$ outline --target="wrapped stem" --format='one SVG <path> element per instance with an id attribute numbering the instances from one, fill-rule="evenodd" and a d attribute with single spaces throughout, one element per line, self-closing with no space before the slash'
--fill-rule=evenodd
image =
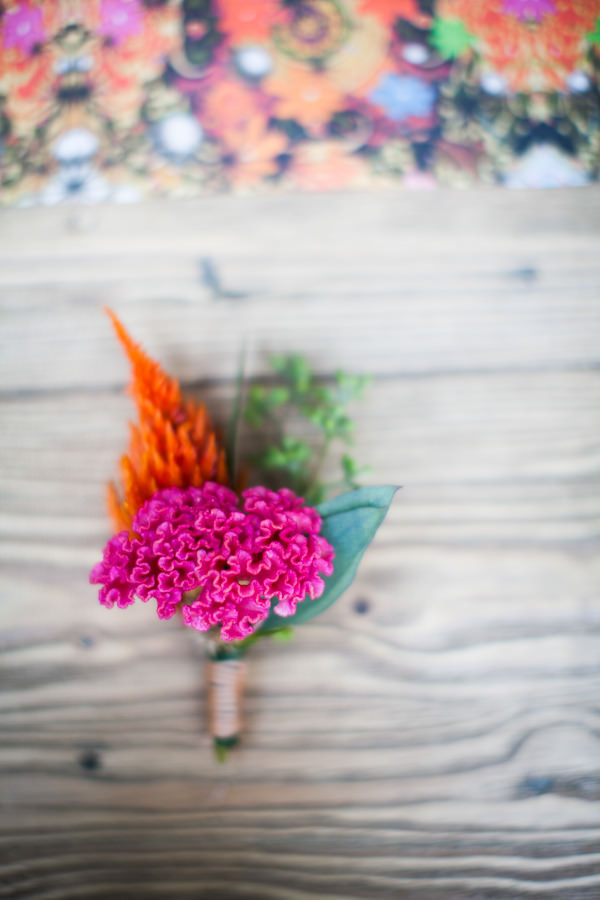
<path id="1" fill-rule="evenodd" d="M 226 647 L 222 644 L 212 645 L 209 651 L 208 674 L 207 682 L 208 691 L 209 728 L 212 735 L 216 754 L 219 761 L 224 761 L 228 750 L 236 745 L 239 741 L 242 729 L 242 704 L 247 672 L 242 650 L 238 647 Z"/>

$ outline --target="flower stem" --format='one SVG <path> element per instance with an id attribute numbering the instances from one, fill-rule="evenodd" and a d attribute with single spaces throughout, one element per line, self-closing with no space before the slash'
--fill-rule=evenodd
<path id="1" fill-rule="evenodd" d="M 242 728 L 242 720 L 241 707 L 246 678 L 246 666 L 243 660 L 243 650 L 238 646 L 215 641 L 209 648 L 209 666 L 207 683 L 210 730 L 216 755 L 219 762 L 226 762 L 228 750 L 238 744 Z"/>
<path id="2" fill-rule="evenodd" d="M 244 379 L 246 348 L 243 344 L 239 355 L 235 393 L 234 404 L 227 434 L 226 447 L 226 458 L 230 485 L 236 483 L 235 475 L 237 463 L 237 440 L 239 425 L 239 421 L 242 408 L 242 397 L 244 385 Z"/>

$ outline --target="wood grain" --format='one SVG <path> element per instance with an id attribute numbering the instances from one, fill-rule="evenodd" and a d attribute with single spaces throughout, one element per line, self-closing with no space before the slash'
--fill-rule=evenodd
<path id="1" fill-rule="evenodd" d="M 1 392 L 0 471 L 1 644 L 2 648 L 0 897 L 71 898 L 393 898 L 423 900 L 591 900 L 600 896 L 600 602 L 600 274 L 598 189 L 533 194 L 497 192 L 213 199 L 203 203 L 5 212 L 0 219 Z M 98 606 L 86 576 L 108 534 L 102 491 L 124 445 L 130 402 L 122 390 L 128 373 L 100 307 L 112 304 L 133 332 L 226 422 L 240 341 L 248 344 L 249 378 L 261 378 L 273 349 L 305 350 L 324 378 L 340 366 L 373 374 L 368 403 L 356 406 L 358 459 L 374 467 L 369 479 L 403 486 L 350 591 L 320 619 L 299 629 L 293 644 L 256 646 L 250 657 L 244 742 L 225 767 L 214 762 L 205 730 L 204 663 L 198 643 L 174 622 L 159 623 L 145 606 L 109 611 Z"/>

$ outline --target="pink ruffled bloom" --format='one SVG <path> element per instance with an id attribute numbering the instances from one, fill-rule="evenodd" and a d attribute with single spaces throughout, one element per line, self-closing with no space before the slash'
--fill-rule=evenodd
<path id="1" fill-rule="evenodd" d="M 160 490 L 140 508 L 133 520 L 131 532 L 123 531 L 112 538 L 105 547 L 102 561 L 90 573 L 90 583 L 102 585 L 98 599 L 106 606 L 126 607 L 136 600 L 156 600 L 158 617 L 171 618 L 179 608 L 185 624 L 203 632 L 220 624 L 222 641 L 230 641 L 245 638 L 269 615 L 272 601 L 277 615 L 288 616 L 295 612 L 297 603 L 307 596 L 313 599 L 321 595 L 325 586 L 322 576 L 332 574 L 334 550 L 320 534 L 321 517 L 290 490 L 270 491 L 263 487 L 255 487 L 242 492 L 242 510 L 239 497 L 230 489 L 208 481 L 200 488 Z"/>

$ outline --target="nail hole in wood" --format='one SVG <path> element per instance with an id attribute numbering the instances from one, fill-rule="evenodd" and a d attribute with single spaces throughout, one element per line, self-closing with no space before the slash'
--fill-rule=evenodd
<path id="1" fill-rule="evenodd" d="M 532 282 L 536 280 L 538 276 L 538 272 L 536 268 L 532 266 L 525 266 L 510 271 L 510 276 L 524 282 Z"/>
<path id="2" fill-rule="evenodd" d="M 523 781 L 521 785 L 521 792 L 532 795 L 539 795 L 547 793 L 551 791 L 554 785 L 554 781 L 551 777 L 545 776 L 528 776 Z"/>
<path id="3" fill-rule="evenodd" d="M 81 768 L 88 772 L 98 771 L 102 765 L 101 755 L 95 750 L 89 749 L 82 752 L 79 756 L 78 761 Z"/>
<path id="4" fill-rule="evenodd" d="M 359 615 L 365 615 L 369 612 L 370 608 L 370 601 L 363 597 L 361 597 L 356 599 L 354 603 L 354 611 Z"/>

